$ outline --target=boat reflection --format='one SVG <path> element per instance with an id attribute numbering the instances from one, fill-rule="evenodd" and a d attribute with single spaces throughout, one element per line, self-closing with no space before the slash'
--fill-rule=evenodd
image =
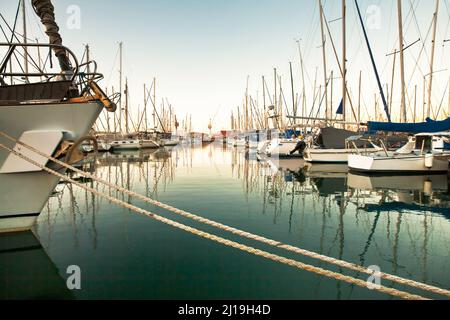
<path id="1" fill-rule="evenodd" d="M 441 214 L 450 220 L 450 212 L 449 181 L 447 175 L 440 175 L 394 176 L 370 176 L 353 174 L 349 174 L 348 183 L 350 188 L 366 194 L 364 198 L 364 203 L 358 203 L 366 212 L 387 211 L 406 212 L 423 214 L 426 213 L 434 213 Z"/>
<path id="2" fill-rule="evenodd" d="M 13 234 L 0 234 L 0 300 L 39 300 L 43 299 L 60 300 L 73 299 L 72 291 L 68 290 L 65 282 L 61 277 L 58 270 L 46 253 L 40 243 L 31 231 Z"/>

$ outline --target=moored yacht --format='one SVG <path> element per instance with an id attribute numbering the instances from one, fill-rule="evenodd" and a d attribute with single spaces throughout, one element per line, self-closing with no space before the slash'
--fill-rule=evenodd
<path id="1" fill-rule="evenodd" d="M 357 133 L 349 131 L 333 128 L 322 128 L 320 133 L 310 142 L 304 153 L 304 160 L 311 163 L 337 163 L 346 164 L 349 160 L 349 155 L 355 153 L 355 150 L 347 144 L 349 138 L 357 135 Z M 375 153 L 383 150 L 368 140 L 363 147 L 369 153 Z M 359 146 L 363 146 L 360 143 Z"/>
<path id="2" fill-rule="evenodd" d="M 441 133 L 423 133 L 415 135 L 404 147 L 394 152 L 389 152 L 386 148 L 381 152 L 369 155 L 365 155 L 360 152 L 349 157 L 349 167 L 351 171 L 371 173 L 443 173 L 448 172 L 449 166 L 450 151 L 448 142 L 450 137 L 450 132 L 445 132 Z"/>
<path id="3" fill-rule="evenodd" d="M 0 132 L 7 135 L 0 135 L 1 144 L 29 158 L 43 166 L 52 166 L 47 159 L 36 154 L 7 137 L 12 137 L 37 149 L 46 154 L 58 156 L 70 163 L 69 154 L 73 154 L 74 148 L 80 146 L 104 108 L 114 112 L 116 107 L 95 82 L 102 78 L 102 74 L 81 72 L 81 68 L 94 63 L 90 61 L 83 65 L 79 64 L 74 54 L 68 48 L 54 43 L 62 43 L 55 20 L 49 19 L 54 10 L 50 0 L 35 0 L 32 5 L 45 26 L 51 44 L 36 44 L 10 43 L 0 44 L 0 48 L 5 53 L 0 68 Z M 28 230 L 32 227 L 60 179 L 50 175 L 34 165 L 11 153 L 6 148 L 0 148 L 0 233 Z M 19 71 L 14 57 L 21 52 L 31 56 L 35 49 L 47 50 L 59 59 L 60 72 L 38 70 L 36 73 Z"/>

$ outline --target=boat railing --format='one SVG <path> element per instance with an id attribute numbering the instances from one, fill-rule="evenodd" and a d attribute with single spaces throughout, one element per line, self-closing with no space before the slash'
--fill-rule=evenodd
<path id="1" fill-rule="evenodd" d="M 386 145 L 382 139 L 376 139 L 376 141 L 374 141 L 372 137 L 360 136 L 354 136 L 347 139 L 346 140 L 346 149 L 350 150 L 354 150 L 358 155 L 367 155 L 374 152 L 372 151 L 375 149 L 380 149 L 382 150 L 379 150 L 384 152 L 386 156 L 390 156 L 387 148 Z M 364 147 L 358 147 L 357 142 L 365 142 Z M 369 148 L 366 146 L 370 145 L 371 147 Z"/>
<path id="2" fill-rule="evenodd" d="M 74 53 L 68 48 L 62 45 L 37 43 L 0 43 L 0 49 L 7 47 L 8 49 L 0 65 L 0 74 L 2 85 L 6 85 L 4 78 L 10 77 L 33 78 L 40 78 L 45 77 L 47 81 L 59 76 L 63 77 L 67 80 L 73 81 L 78 74 L 80 66 Z M 46 59 L 52 66 L 52 49 L 61 49 L 65 51 L 69 59 L 72 63 L 72 72 L 68 73 L 60 72 L 44 72 L 45 67 L 40 66 L 40 61 L 36 61 L 28 51 L 29 48 L 45 48 L 49 49 L 48 57 Z M 18 61 L 17 53 L 22 58 L 28 57 L 29 65 L 33 66 L 39 72 L 26 72 L 22 65 L 20 67 L 22 72 L 16 72 L 6 71 L 8 64 L 12 65 L 12 59 L 13 57 Z M 19 48 L 23 49 L 25 53 L 18 52 Z"/>
<path id="3" fill-rule="evenodd" d="M 103 75 L 97 71 L 97 63 L 94 61 L 88 61 L 80 64 L 75 54 L 68 48 L 62 45 L 37 43 L 0 43 L 0 50 L 6 48 L 6 52 L 0 64 L 0 101 L 5 102 L 20 102 L 42 100 L 61 100 L 65 98 L 71 98 L 90 93 L 92 83 L 103 79 Z M 54 50 L 64 50 L 71 65 L 70 71 L 54 71 L 55 66 L 53 62 Z M 41 52 L 48 50 L 48 53 L 43 57 L 45 61 L 41 60 Z M 35 54 L 34 55 L 29 52 L 34 48 L 37 49 L 37 59 Z M 21 58 L 25 59 L 21 65 Z M 26 68 L 24 66 L 26 60 Z M 28 71 L 29 67 L 32 71 Z"/>

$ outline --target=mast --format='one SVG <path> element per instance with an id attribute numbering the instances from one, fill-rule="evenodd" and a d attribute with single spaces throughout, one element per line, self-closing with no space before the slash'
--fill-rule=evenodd
<path id="1" fill-rule="evenodd" d="M 297 115 L 297 109 L 295 99 L 294 84 L 293 73 L 292 66 L 292 62 L 289 62 L 290 68 L 291 86 L 292 97 L 293 111 L 294 117 L 298 116 Z"/>
<path id="2" fill-rule="evenodd" d="M 126 77 L 125 88 L 125 122 L 126 134 L 129 134 L 129 118 L 128 101 L 128 82 Z"/>
<path id="3" fill-rule="evenodd" d="M 274 68 L 274 100 L 275 113 L 278 114 L 278 108 L 277 91 L 277 70 L 278 69 Z"/>
<path id="4" fill-rule="evenodd" d="M 327 85 L 328 81 L 327 68 L 327 64 L 325 48 L 326 42 L 324 30 L 324 15 L 322 1 L 318 0 L 320 11 L 320 23 L 321 29 L 322 47 L 323 69 L 324 77 L 325 99 L 325 106 L 326 118 L 328 118 L 328 90 Z M 345 40 L 344 42 L 344 60 L 345 58 Z M 345 0 L 344 2 L 343 1 L 345 7 Z M 345 92 L 344 90 L 344 94 L 345 96 Z"/>
<path id="5" fill-rule="evenodd" d="M 333 97 L 334 81 L 334 72 L 332 69 L 330 79 L 330 104 L 329 113 L 328 113 L 326 118 L 329 119 L 331 118 L 332 120 L 333 101 Z"/>
<path id="6" fill-rule="evenodd" d="M 430 67 L 430 79 L 428 89 L 428 108 L 427 117 L 431 117 L 432 101 L 432 89 L 433 81 L 434 65 L 435 51 L 436 35 L 437 27 L 437 23 L 439 8 L 439 0 L 436 0 L 436 10 L 434 14 L 433 21 L 433 30 L 432 49 Z"/>
<path id="7" fill-rule="evenodd" d="M 342 101 L 343 119 L 345 123 L 347 119 L 346 105 L 347 87 L 347 55 L 346 32 L 346 0 L 342 0 L 342 43 L 343 47 L 342 66 L 343 73 L 342 82 Z M 323 16 L 323 12 L 322 10 L 322 14 Z"/>
<path id="8" fill-rule="evenodd" d="M 266 97 L 265 82 L 265 78 L 266 77 L 262 76 L 263 95 L 263 100 L 264 118 L 264 123 L 265 129 L 268 129 L 268 122 L 266 106 Z"/>
<path id="9" fill-rule="evenodd" d="M 413 123 L 416 123 L 417 115 L 417 85 L 415 85 L 414 98 L 414 116 Z"/>
<path id="10" fill-rule="evenodd" d="M 302 118 L 304 118 L 306 114 L 305 115 L 306 105 L 306 96 L 305 79 L 304 64 L 303 57 L 301 49 L 300 41 L 298 40 L 297 42 L 299 53 L 301 69 L 302 81 L 302 110 L 301 115 L 302 113 Z M 302 119 L 302 126 L 304 123 L 304 119 Z"/>
<path id="11" fill-rule="evenodd" d="M 397 0 L 398 18 L 399 45 L 400 57 L 401 79 L 401 122 L 403 123 L 407 122 L 406 102 L 405 81 L 404 57 L 403 31 L 402 5 L 401 2 L 402 0 Z"/>
<path id="12" fill-rule="evenodd" d="M 358 101 L 358 117 L 357 121 L 358 125 L 358 132 L 360 131 L 361 115 L 361 95 L 362 77 L 362 71 L 360 71 L 359 80 L 359 84 Z"/>
<path id="13" fill-rule="evenodd" d="M 248 108 L 249 100 L 248 92 L 249 80 L 249 75 L 247 78 L 246 92 L 245 95 L 245 111 L 244 109 L 245 115 L 245 130 L 248 131 L 249 131 L 249 112 Z"/>
<path id="14" fill-rule="evenodd" d="M 147 94 L 146 85 L 144 82 L 144 113 L 145 129 L 146 134 L 148 131 L 148 126 L 147 109 Z"/>
<path id="15" fill-rule="evenodd" d="M 359 1 L 355 0 L 355 3 L 357 10 L 359 18 L 363 31 L 366 42 L 374 71 L 376 76 L 378 86 L 383 103 L 385 112 L 389 122 L 391 122 L 391 117 L 387 103 L 379 75 L 378 71 L 370 44 L 367 33 L 361 13 L 358 2 Z"/>
<path id="16" fill-rule="evenodd" d="M 120 55 L 119 61 L 120 59 L 119 66 L 119 90 L 120 94 L 119 109 L 120 109 L 119 116 L 119 131 L 121 134 L 122 130 L 122 93 L 123 95 L 122 88 L 122 81 L 123 77 L 122 75 L 123 69 L 122 71 L 123 65 L 123 44 L 121 41 L 119 44 L 119 57 Z"/>
<path id="17" fill-rule="evenodd" d="M 392 75 L 391 84 L 390 95 L 390 97 L 388 93 L 389 101 L 390 114 L 391 112 L 392 114 L 392 105 L 394 92 L 395 74 L 396 65 L 397 51 L 395 51 L 394 54 L 393 62 Z"/>
<path id="18" fill-rule="evenodd" d="M 23 26 L 23 43 L 26 45 L 28 40 L 27 39 L 27 32 L 26 13 L 26 1 L 24 0 L 22 0 L 22 6 Z M 28 58 L 28 50 L 27 46 L 25 46 L 24 47 L 24 66 L 25 72 L 27 75 L 29 71 L 28 66 L 29 65 Z M 28 77 L 26 77 L 26 81 L 28 82 Z"/>
<path id="19" fill-rule="evenodd" d="M 156 86 L 156 78 L 154 78 L 153 81 L 153 107 L 154 105 L 153 111 L 153 115 L 152 113 L 153 119 L 154 128 L 155 132 L 157 128 L 156 119 Z"/>

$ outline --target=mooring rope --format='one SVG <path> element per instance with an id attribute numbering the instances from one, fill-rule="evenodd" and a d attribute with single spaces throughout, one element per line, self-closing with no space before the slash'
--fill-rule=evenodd
<path id="1" fill-rule="evenodd" d="M 30 158 L 0 143 L 0 147 L 6 150 L 41 169 L 46 172 L 89 192 L 106 199 L 115 204 L 127 209 L 148 217 L 165 224 L 192 234 L 218 243 L 230 247 L 261 257 L 302 270 L 307 271 L 333 279 L 345 282 L 359 286 L 363 288 L 368 288 L 368 283 L 366 281 L 321 268 L 310 265 L 291 259 L 238 243 L 185 225 L 163 217 L 141 208 L 135 206 L 96 190 L 72 179 L 67 176 L 38 163 Z M 379 285 L 372 288 L 382 293 L 408 300 L 429 300 L 427 298 L 417 295 Z"/>
<path id="2" fill-rule="evenodd" d="M 80 174 L 86 178 L 92 179 L 109 187 L 125 194 L 129 195 L 146 203 L 154 205 L 171 212 L 193 220 L 231 233 L 251 240 L 263 243 L 270 246 L 282 249 L 311 258 L 351 270 L 371 275 L 372 271 L 361 266 L 352 263 L 326 256 L 313 252 L 286 244 L 234 228 L 190 213 L 155 200 L 119 186 L 110 183 L 102 179 L 78 169 L 50 156 L 43 153 L 35 148 L 24 143 L 5 133 L 0 131 L 0 134 L 9 140 L 19 144 L 43 157 L 44 157 L 61 166 Z M 445 289 L 404 278 L 387 273 L 381 272 L 377 274 L 381 277 L 380 278 L 417 289 L 445 296 L 450 297 L 450 291 Z"/>
<path id="3" fill-rule="evenodd" d="M 21 145 L 34 152 L 68 169 L 80 174 L 85 177 L 106 185 L 109 187 L 129 195 L 147 203 L 151 204 L 193 220 L 234 234 L 248 239 L 256 241 L 278 248 L 302 255 L 307 257 L 320 260 L 324 262 L 336 265 L 341 267 L 371 275 L 372 271 L 361 266 L 351 263 L 326 256 L 313 252 L 279 242 L 246 232 L 193 214 L 168 205 L 139 194 L 119 186 L 110 183 L 95 176 L 80 170 L 61 161 L 43 153 L 35 148 L 24 143 L 5 133 L 0 131 L 0 134 L 10 140 Z M 392 281 L 402 285 L 410 286 L 414 288 L 450 297 L 450 291 L 445 289 L 440 288 L 419 282 L 386 273 L 381 272 L 377 274 L 385 280 Z"/>

